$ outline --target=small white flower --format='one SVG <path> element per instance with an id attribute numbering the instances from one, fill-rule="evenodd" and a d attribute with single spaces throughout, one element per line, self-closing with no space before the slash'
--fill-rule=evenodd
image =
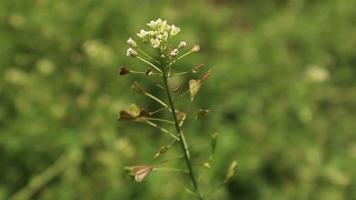
<path id="1" fill-rule="evenodd" d="M 146 31 L 142 29 L 142 31 L 141 29 L 139 33 L 137 33 L 137 36 L 143 39 L 144 39 L 148 36 L 149 32 Z"/>
<path id="2" fill-rule="evenodd" d="M 136 51 L 131 48 L 130 47 L 127 51 L 127 56 L 132 57 L 136 57 L 138 54 Z"/>
<path id="3" fill-rule="evenodd" d="M 167 40 L 169 35 L 168 32 L 163 32 L 162 37 L 162 39 L 166 41 Z"/>
<path id="4" fill-rule="evenodd" d="M 147 22 L 147 26 L 148 26 L 152 29 L 156 29 L 158 25 L 157 21 L 159 20 L 155 21 L 151 20 L 148 24 Z"/>
<path id="5" fill-rule="evenodd" d="M 177 49 L 175 49 L 171 51 L 170 54 L 172 57 L 175 57 L 177 54 L 178 56 L 179 50 Z"/>
<path id="6" fill-rule="evenodd" d="M 127 42 L 131 47 L 136 48 L 137 47 L 137 43 L 130 37 L 127 41 Z"/>
<path id="7" fill-rule="evenodd" d="M 181 41 L 178 46 L 178 50 L 179 49 L 183 48 L 187 46 L 187 43 L 185 41 Z"/>
<path id="8" fill-rule="evenodd" d="M 171 36 L 175 36 L 176 35 L 180 32 L 180 28 L 175 26 L 176 25 L 171 25 L 171 33 L 170 31 Z"/>
<path id="9" fill-rule="evenodd" d="M 158 48 L 160 45 L 160 40 L 156 38 L 157 39 L 152 38 L 150 41 L 152 46 L 154 47 L 152 48 Z"/>
<path id="10" fill-rule="evenodd" d="M 158 18 L 156 21 L 157 26 L 160 27 L 163 25 L 163 22 L 161 18 Z"/>

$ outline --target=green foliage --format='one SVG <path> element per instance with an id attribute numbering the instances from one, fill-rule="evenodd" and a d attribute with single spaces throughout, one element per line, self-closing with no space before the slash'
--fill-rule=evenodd
<path id="1" fill-rule="evenodd" d="M 149 20 L 161 17 L 180 25 L 183 31 L 180 38 L 201 44 L 201 54 L 181 62 L 181 68 L 188 70 L 203 60 L 213 74 L 199 91 L 195 109 L 210 109 L 211 113 L 195 124 L 187 124 L 190 141 L 199 152 L 210 148 L 210 141 L 200 139 L 218 131 L 219 136 L 213 162 L 207 177 L 201 177 L 213 183 L 224 180 L 230 163 L 225 160 L 237 160 L 237 176 L 222 189 L 217 191 L 211 199 L 356 199 L 356 173 L 355 169 L 356 149 L 355 135 L 356 91 L 356 38 L 356 2 L 347 0 L 279 1 L 253 1 L 211 0 L 181 1 L 95 0 L 61 1 L 39 0 L 32 1 L 20 0 L 12 1 L 0 0 L 0 199 L 7 199 L 15 194 L 20 198 L 45 199 L 190 199 L 189 194 L 181 193 L 180 175 L 153 172 L 145 181 L 139 184 L 132 182 L 126 175 L 123 165 L 144 161 L 149 162 L 160 146 L 169 142 L 154 129 L 138 125 L 119 124 L 116 120 L 119 110 L 129 106 L 133 100 L 146 103 L 145 107 L 155 107 L 144 96 L 139 101 L 134 93 L 128 91 L 134 79 L 119 77 L 119 66 L 123 63 L 136 63 L 126 57 L 126 40 Z M 144 88 L 154 88 L 149 82 L 142 82 Z M 154 95 L 162 95 L 158 89 Z"/>

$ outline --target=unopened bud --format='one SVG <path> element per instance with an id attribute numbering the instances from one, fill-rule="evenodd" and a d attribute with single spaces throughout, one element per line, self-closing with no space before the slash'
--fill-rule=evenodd
<path id="1" fill-rule="evenodd" d="M 191 52 L 199 52 L 200 50 L 200 46 L 196 44 L 192 47 Z"/>
<path id="2" fill-rule="evenodd" d="M 181 41 L 178 46 L 178 50 L 179 49 L 183 48 L 187 46 L 187 43 L 185 41 Z"/>
<path id="3" fill-rule="evenodd" d="M 127 51 L 127 56 L 132 57 L 136 57 L 138 54 L 136 51 L 131 48 L 130 47 Z"/>
<path id="4" fill-rule="evenodd" d="M 127 41 L 127 42 L 131 47 L 136 48 L 137 47 L 137 43 L 130 37 Z"/>

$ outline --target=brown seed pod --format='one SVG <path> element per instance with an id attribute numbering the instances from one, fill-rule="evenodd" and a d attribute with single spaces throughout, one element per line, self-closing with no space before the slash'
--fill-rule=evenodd
<path id="1" fill-rule="evenodd" d="M 121 75 L 125 75 L 131 72 L 124 66 L 123 65 L 120 69 L 120 75 L 123 76 Z"/>

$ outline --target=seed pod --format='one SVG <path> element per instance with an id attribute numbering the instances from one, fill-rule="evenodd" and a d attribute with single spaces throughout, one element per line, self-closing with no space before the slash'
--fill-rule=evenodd
<path id="1" fill-rule="evenodd" d="M 153 69 L 149 68 L 145 71 L 145 75 L 149 76 L 152 75 L 152 70 Z"/>
<path id="2" fill-rule="evenodd" d="M 175 111 L 177 119 L 179 126 L 182 126 L 184 122 L 184 121 L 186 118 L 186 113 L 182 112 L 183 111 L 176 110 L 176 113 Z"/>
<path id="3" fill-rule="evenodd" d="M 161 146 L 159 150 L 155 155 L 154 158 L 157 159 L 159 158 L 161 154 L 163 154 L 168 151 L 169 147 L 166 145 L 162 146 Z"/>
<path id="4" fill-rule="evenodd" d="M 124 111 L 120 111 L 119 118 L 118 120 L 120 121 L 125 120 L 130 120 L 128 121 L 136 119 L 136 116 L 132 115 L 133 114 L 126 111 L 122 110 Z"/>
<path id="5" fill-rule="evenodd" d="M 189 89 L 191 97 L 191 101 L 193 101 L 201 86 L 201 81 L 199 80 L 195 80 L 193 79 L 189 81 Z"/>
<path id="6" fill-rule="evenodd" d="M 236 175 L 237 171 L 237 163 L 238 162 L 234 161 L 230 164 L 230 166 L 227 173 L 226 177 L 224 181 L 226 183 L 228 182 Z"/>
<path id="7" fill-rule="evenodd" d="M 214 154 L 216 150 L 218 136 L 219 134 L 220 133 L 216 132 L 215 133 L 211 135 L 211 146 L 212 154 Z"/>
<path id="8" fill-rule="evenodd" d="M 143 108 L 141 108 L 138 116 L 141 117 L 148 117 L 150 115 L 149 112 L 148 112 Z"/>
<path id="9" fill-rule="evenodd" d="M 123 65 L 120 69 L 120 75 L 125 75 L 131 72 L 124 66 Z"/>
<path id="10" fill-rule="evenodd" d="M 153 169 L 153 167 L 152 166 L 144 165 L 141 165 L 137 166 L 133 166 L 126 169 L 130 170 L 132 176 L 133 175 L 135 177 L 135 181 L 138 182 L 142 182 L 150 173 Z"/>
<path id="11" fill-rule="evenodd" d="M 211 111 L 211 110 L 200 109 L 199 108 L 198 113 L 196 117 L 196 119 L 199 119 L 208 115 Z"/>
<path id="12" fill-rule="evenodd" d="M 211 70 L 208 70 L 207 72 L 202 75 L 200 79 L 202 82 L 206 80 L 210 77 L 211 73 Z"/>
<path id="13" fill-rule="evenodd" d="M 196 65 L 195 67 L 193 67 L 192 71 L 193 73 L 197 73 L 201 68 L 205 66 L 204 64 L 200 64 Z"/>

